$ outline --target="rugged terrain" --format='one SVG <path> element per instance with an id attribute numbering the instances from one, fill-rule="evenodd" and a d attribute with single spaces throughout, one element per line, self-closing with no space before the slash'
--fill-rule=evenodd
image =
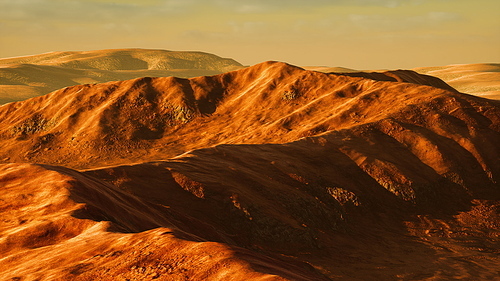
<path id="1" fill-rule="evenodd" d="M 0 275 L 6 280 L 323 280 L 493 280 L 499 274 L 500 124 L 500 102 L 460 93 L 438 78 L 404 70 L 379 73 L 320 73 L 277 62 L 268 62 L 218 75 L 186 79 L 170 77 L 150 78 L 68 87 L 43 96 L 0 106 L 0 218 Z"/>

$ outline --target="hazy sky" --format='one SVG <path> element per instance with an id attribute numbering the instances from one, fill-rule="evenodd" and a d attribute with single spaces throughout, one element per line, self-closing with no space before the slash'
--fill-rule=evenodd
<path id="1" fill-rule="evenodd" d="M 500 0 L 269 0 L 242 1 L 238 0 L 144 0 L 140 1 L 82 0 L 0 0 L 0 57 L 6 57 L 35 54 L 53 51 L 88 50 L 122 48 L 151 48 L 173 50 L 193 50 L 209 52 L 224 57 L 230 57 L 248 65 L 268 60 L 277 60 L 305 66 L 341 66 L 359 69 L 402 68 L 467 63 L 500 62 Z"/>

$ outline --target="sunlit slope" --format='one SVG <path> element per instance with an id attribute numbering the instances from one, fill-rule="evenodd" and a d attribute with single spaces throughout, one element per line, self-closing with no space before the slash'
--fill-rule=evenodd
<path id="1" fill-rule="evenodd" d="M 492 64 L 483 63 L 485 64 L 462 64 L 445 66 L 429 67 L 422 67 L 414 68 L 413 70 L 419 73 L 438 77 L 460 92 L 479 96 L 492 99 L 500 99 L 500 64 L 490 63 Z M 310 67 L 303 67 L 308 70 L 318 71 L 327 73 L 331 72 L 340 73 L 346 73 L 359 72 L 357 70 L 341 67 L 320 67 L 308 66 Z M 375 72 L 383 72 L 387 70 L 368 70 Z"/>
<path id="2" fill-rule="evenodd" d="M 125 80 L 141 77 L 158 77 L 173 76 L 186 78 L 200 76 L 213 75 L 240 68 L 241 64 L 231 59 L 222 58 L 212 54 L 197 52 L 180 52 L 160 50 L 132 49 L 120 49 L 118 50 L 105 50 L 81 52 L 56 52 L 38 55 L 12 58 L 0 59 L 0 104 L 25 99 L 36 96 L 43 95 L 58 89 L 73 85 Z"/>
<path id="3" fill-rule="evenodd" d="M 420 73 L 438 77 L 445 81 L 460 92 L 467 93 L 493 99 L 500 99 L 500 64 L 464 64 L 460 65 L 453 65 L 438 67 L 423 67 L 415 68 L 414 70 Z"/>
<path id="4" fill-rule="evenodd" d="M 44 96 L 0 107 L 0 141 L 4 148 L 0 160 L 6 158 L 17 161 L 92 166 L 112 163 L 124 157 L 130 159 L 150 159 L 154 157 L 171 157 L 189 150 L 225 143 L 282 143 L 332 130 L 338 130 L 383 119 L 412 104 L 418 104 L 442 95 L 457 94 L 451 88 L 439 79 L 407 71 L 380 73 L 375 77 L 371 74 L 353 73 L 346 75 L 320 73 L 277 62 L 267 62 L 247 68 L 214 76 L 185 79 L 172 77 L 158 78 L 142 78 L 124 81 L 69 87 Z M 88 151 L 84 157 L 78 153 L 82 150 Z M 434 85 L 442 89 L 426 85 Z"/>

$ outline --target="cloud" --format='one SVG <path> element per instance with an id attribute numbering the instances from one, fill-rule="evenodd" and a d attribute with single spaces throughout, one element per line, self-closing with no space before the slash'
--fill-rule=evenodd
<path id="1" fill-rule="evenodd" d="M 425 15 L 423 20 L 427 19 L 431 22 L 438 23 L 463 20 L 462 19 L 464 18 L 460 15 L 455 13 L 434 11 L 436 12 L 429 12 L 426 16 Z"/>
<path id="2" fill-rule="evenodd" d="M 227 23 L 229 29 L 221 31 L 193 29 L 185 31 L 180 34 L 180 39 L 187 39 L 197 41 L 210 41 L 214 42 L 231 41 L 245 42 L 257 40 L 263 40 L 270 37 L 277 38 L 276 34 L 278 33 L 276 26 L 270 25 L 269 23 L 260 21 L 249 21 L 239 22 L 231 21 Z"/>
<path id="3" fill-rule="evenodd" d="M 143 35 L 154 36 L 152 30 L 157 30 L 170 25 L 174 27 L 180 18 L 191 16 L 195 11 L 190 10 L 190 5 L 196 4 L 194 0 L 175 0 L 115 1 L 107 0 L 103 1 L 97 0 L 0 0 L 0 33 L 3 37 L 16 38 L 30 42 L 51 40 L 55 42 L 73 40 L 75 45 L 87 44 L 91 41 L 111 42 L 109 38 L 113 38 L 113 42 L 117 42 L 117 38 L 134 42 L 141 38 L 147 38 Z M 12 45 L 4 48 L 16 49 Z M 165 36 L 173 32 L 165 32 Z M 106 40 L 98 39 L 105 36 Z"/>
<path id="4" fill-rule="evenodd" d="M 124 1 L 120 2 L 116 1 L 78 0 L 71 0 L 67 1 L 57 0 L 0 0 L 0 17 L 4 20 L 45 20 L 71 22 L 75 22 L 88 20 L 101 21 L 107 21 L 113 19 L 132 19 L 144 16 L 159 16 L 163 14 L 174 14 L 187 11 L 187 7 L 196 2 L 187 0 L 147 1 L 143 3 L 136 1 Z"/>
<path id="5" fill-rule="evenodd" d="M 211 1 L 202 1 L 204 2 L 208 2 L 239 13 L 278 13 L 289 10 L 300 9 L 304 10 L 313 9 L 324 7 L 347 6 L 356 7 L 365 6 L 388 7 L 392 8 L 410 4 L 415 5 L 421 4 L 424 0 L 311 0 L 307 1 L 301 0 L 254 0 L 249 4 L 250 1 L 236 0 L 213 0 Z"/>
<path id="6" fill-rule="evenodd" d="M 240 5 L 236 5 L 234 8 L 237 12 L 242 13 L 248 14 L 255 13 L 263 13 L 268 11 L 268 8 L 263 5 L 253 4 L 244 4 Z"/>
<path id="7" fill-rule="evenodd" d="M 238 33 L 251 33 L 262 32 L 268 30 L 269 26 L 269 24 L 265 22 L 259 21 L 254 21 L 236 22 L 232 21 L 228 23 L 231 27 L 233 32 Z"/>
<path id="8" fill-rule="evenodd" d="M 349 1 L 339 1 L 345 4 L 346 4 L 354 6 L 376 6 L 393 8 L 406 5 L 416 5 L 423 4 L 421 3 L 425 0 L 353 0 Z"/>
<path id="9" fill-rule="evenodd" d="M 411 16 L 391 15 L 382 15 L 378 14 L 368 15 L 353 14 L 349 15 L 349 20 L 358 27 L 368 30 L 391 31 L 407 30 L 409 29 L 434 27 L 449 22 L 458 21 L 463 20 L 462 16 L 455 13 L 433 11 L 422 15 Z"/>

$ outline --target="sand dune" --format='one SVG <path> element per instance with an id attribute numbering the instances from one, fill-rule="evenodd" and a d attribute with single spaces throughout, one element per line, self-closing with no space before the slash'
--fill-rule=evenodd
<path id="1" fill-rule="evenodd" d="M 0 104 L 21 100 L 46 94 L 65 87 L 81 84 L 86 84 L 125 80 L 141 77 L 160 77 L 173 76 L 186 78 L 200 76 L 213 75 L 241 68 L 241 64 L 231 59 L 221 58 L 215 55 L 199 52 L 178 52 L 162 50 L 132 49 L 120 49 L 116 50 L 105 50 L 81 52 L 54 52 L 39 55 L 0 59 Z"/>
<path id="2" fill-rule="evenodd" d="M 500 171 L 500 102 L 460 93 L 439 79 L 409 71 L 392 71 L 381 73 L 326 74 L 276 62 L 267 62 L 247 68 L 214 76 L 190 78 L 142 78 L 125 81 L 68 87 L 40 97 L 0 106 L 0 169 L 0 250 L 6 256 L 0 259 L 0 275 L 8 278 L 94 280 L 98 279 L 219 280 L 432 280 L 441 279 L 492 280 L 498 275 Z"/>
<path id="3" fill-rule="evenodd" d="M 452 65 L 440 67 L 425 67 L 415 68 L 414 70 L 420 73 L 438 77 L 445 81 L 460 92 L 472 94 L 492 99 L 500 99 L 500 64 L 464 64 L 460 65 Z"/>
<path id="4" fill-rule="evenodd" d="M 438 77 L 460 92 L 475 95 L 482 97 L 500 100 L 500 64 L 485 64 L 462 64 L 445 66 L 431 67 L 422 67 L 414 68 L 413 70 L 419 73 Z M 349 73 L 358 72 L 358 70 L 340 67 L 317 67 L 311 66 L 309 67 L 304 67 L 305 69 L 327 73 L 333 72 L 338 73 Z M 388 70 L 370 70 L 367 72 L 385 72 Z"/>

